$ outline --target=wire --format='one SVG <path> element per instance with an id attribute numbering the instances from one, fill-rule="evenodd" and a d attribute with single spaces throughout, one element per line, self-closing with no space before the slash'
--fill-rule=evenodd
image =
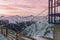
<path id="1" fill-rule="evenodd" d="M 36 15 L 37 16 L 42 14 L 46 11 L 47 11 L 48 8 L 44 9 L 43 11 Z M 30 20 L 32 21 L 35 17 L 35 16 Z"/>

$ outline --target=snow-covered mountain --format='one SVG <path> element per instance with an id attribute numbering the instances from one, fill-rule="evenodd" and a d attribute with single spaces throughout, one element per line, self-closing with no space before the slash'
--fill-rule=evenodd
<path id="1" fill-rule="evenodd" d="M 29 21 L 33 20 L 31 21 L 38 21 L 43 22 L 47 22 L 47 17 L 43 16 L 34 16 L 30 15 L 32 16 L 27 16 L 23 17 L 16 15 L 17 16 L 12 16 L 6 17 L 2 16 L 1 15 L 0 20 L 9 20 L 9 23 L 13 23 L 20 22 Z"/>
<path id="2" fill-rule="evenodd" d="M 20 32 L 24 35 L 31 36 L 31 37 L 35 37 L 44 36 L 44 34 L 46 31 L 47 27 L 49 27 L 48 21 L 47 23 L 48 20 L 46 16 L 34 16 L 30 15 L 32 16 L 28 16 L 22 17 L 17 15 L 15 16 L 11 16 L 7 17 L 3 16 L 0 17 L 0 20 L 8 20 L 10 24 L 11 23 L 21 22 L 32 21 L 36 21 L 36 23 L 31 25 L 32 26 L 27 27 L 24 31 Z M 49 28 L 49 29 L 50 29 L 51 28 Z M 52 35 L 52 37 L 53 37 L 53 36 Z"/>

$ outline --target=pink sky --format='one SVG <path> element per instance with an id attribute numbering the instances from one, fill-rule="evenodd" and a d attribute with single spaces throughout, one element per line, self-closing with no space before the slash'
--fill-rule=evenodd
<path id="1" fill-rule="evenodd" d="M 18 15 L 23 16 L 32 15 L 36 15 L 40 13 L 42 11 L 48 7 L 48 1 L 46 0 L 0 0 L 0 15 Z M 47 11 L 43 14 L 41 15 L 47 15 Z"/>

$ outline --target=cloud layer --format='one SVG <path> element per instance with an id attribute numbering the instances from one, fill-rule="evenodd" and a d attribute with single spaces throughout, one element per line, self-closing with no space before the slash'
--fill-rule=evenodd
<path id="1" fill-rule="evenodd" d="M 43 10 L 47 8 L 48 2 L 47 0 L 0 0 L 0 10 L 1 8 L 0 13 L 2 15 L 18 15 L 22 16 L 33 15 L 37 15 L 38 14 Z M 46 12 L 45 14 L 47 14 Z M 2 11 L 2 12 L 1 13 L 1 11 Z"/>

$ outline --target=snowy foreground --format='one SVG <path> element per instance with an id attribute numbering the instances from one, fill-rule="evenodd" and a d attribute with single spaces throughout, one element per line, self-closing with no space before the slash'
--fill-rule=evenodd
<path id="1" fill-rule="evenodd" d="M 8 39 L 1 34 L 0 35 L 0 40 L 6 40 Z"/>
<path id="2" fill-rule="evenodd" d="M 9 40 L 1 34 L 0 35 L 0 40 Z M 36 37 L 35 36 L 36 40 L 49 40 L 47 39 L 40 37 Z M 32 39 L 24 38 L 26 40 L 30 40 Z"/>
<path id="3" fill-rule="evenodd" d="M 53 39 L 53 31 L 50 26 L 50 28 L 48 24 L 45 24 L 45 23 L 40 23 L 40 22 L 37 22 L 36 24 L 33 24 L 33 25 L 32 24 L 30 28 L 28 28 L 25 31 L 23 31 L 25 33 L 27 32 L 27 36 L 30 36 L 38 40 L 49 40 L 49 39 Z M 49 31 L 48 33 L 47 31 Z M 36 28 L 35 28 L 36 27 Z M 45 33 L 46 33 L 46 34 Z M 45 34 L 45 35 L 44 35 Z M 43 37 L 42 37 L 43 36 Z"/>
<path id="4" fill-rule="evenodd" d="M 37 17 L 33 20 L 38 21 L 34 24 L 33 24 L 27 28 L 23 31 L 21 33 L 24 35 L 30 36 L 36 39 L 37 40 L 46 40 L 53 39 L 53 29 L 51 29 L 51 26 L 47 23 L 47 19 L 44 17 L 39 17 L 41 18 Z M 14 16 L 16 17 L 12 16 L 14 17 L 6 17 L 8 18 L 4 17 L 2 17 L 0 18 L 4 20 L 8 19 L 10 22 L 11 23 L 15 23 L 15 21 L 18 21 L 18 22 L 21 21 L 25 21 L 23 20 L 27 21 L 30 21 L 32 17 L 26 17 L 22 18 L 24 17 Z M 0 35 L 1 40 L 6 40 L 4 39 L 8 40 L 7 39 L 3 37 L 3 39 L 1 38 L 2 34 L 1 37 Z M 31 39 L 29 39 L 24 37 L 24 39 L 29 40 Z M 14 20 L 14 18 L 15 18 L 15 19 Z M 19 20 L 17 20 L 17 19 L 18 19 Z M 30 20 L 28 20 L 28 19 L 29 19 Z M 43 21 L 43 19 L 44 19 L 44 20 Z"/>
<path id="5" fill-rule="evenodd" d="M 9 40 L 1 34 L 0 35 L 0 40 Z M 38 40 L 47 40 L 49 39 L 45 39 L 41 37 L 34 37 Z M 26 40 L 30 40 L 32 39 L 24 38 Z"/>

